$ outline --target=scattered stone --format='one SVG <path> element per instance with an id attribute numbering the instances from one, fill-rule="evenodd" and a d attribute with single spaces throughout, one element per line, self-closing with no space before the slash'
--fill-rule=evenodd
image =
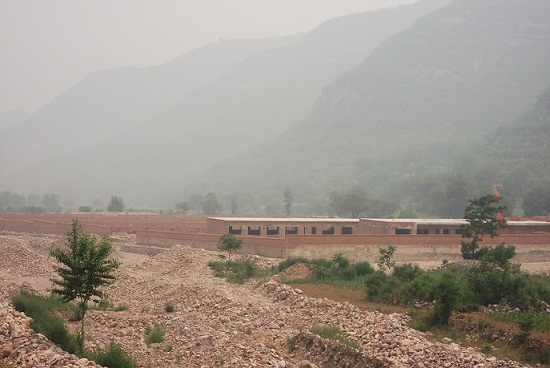
<path id="1" fill-rule="evenodd" d="M 220 252 L 212 252 L 178 245 L 154 256 L 132 254 L 133 259 L 142 257 L 140 262 L 123 263 L 117 272 L 117 281 L 105 289 L 111 309 L 90 309 L 86 316 L 86 349 L 105 349 L 112 342 L 120 346 L 140 366 L 169 367 L 213 367 L 222 365 L 240 367 L 311 367 L 329 366 L 434 367 L 454 367 L 519 368 L 521 364 L 486 357 L 473 349 L 464 348 L 450 340 L 440 343 L 431 343 L 424 333 L 409 328 L 410 316 L 397 314 L 387 315 L 376 312 L 364 312 L 349 303 L 340 303 L 327 299 L 310 299 L 300 290 L 273 280 L 264 283 L 250 282 L 243 285 L 230 284 L 224 279 L 216 278 L 207 264 L 211 260 L 218 260 Z M 29 328 L 30 319 L 23 313 L 16 312 L 8 303 L 12 295 L 19 291 L 21 283 L 30 280 L 24 287 L 46 295 L 52 271 L 52 259 L 46 255 L 46 247 L 55 239 L 49 238 L 38 242 L 37 237 L 24 234 L 0 234 L 0 273 L 0 364 L 9 367 L 99 367 L 94 363 L 69 354 Z M 312 326 L 339 326 L 343 337 L 354 343 L 359 349 L 352 348 L 335 340 L 327 340 L 310 332 Z M 163 342 L 146 344 L 146 333 L 156 326 L 164 332 Z M 258 264 L 273 265 L 276 261 L 254 256 L 249 258 Z M 72 332 L 78 331 L 81 322 L 66 322 Z M 167 303 L 174 305 L 174 313 L 165 313 Z M 289 352 L 289 343 L 296 339 L 295 352 Z M 123 310 L 115 311 L 115 306 L 125 306 Z"/>

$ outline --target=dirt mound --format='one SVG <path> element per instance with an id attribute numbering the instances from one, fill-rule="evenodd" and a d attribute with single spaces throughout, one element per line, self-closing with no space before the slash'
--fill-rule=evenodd
<path id="1" fill-rule="evenodd" d="M 285 278 L 283 279 L 290 280 L 301 279 L 305 280 L 313 278 L 315 265 L 313 265 L 302 263 L 296 263 L 291 266 L 287 268 L 280 273 L 280 277 Z"/>

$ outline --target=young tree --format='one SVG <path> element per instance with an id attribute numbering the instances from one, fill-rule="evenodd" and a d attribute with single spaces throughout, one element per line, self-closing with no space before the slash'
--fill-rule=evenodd
<path id="1" fill-rule="evenodd" d="M 497 214 L 506 209 L 506 206 L 500 205 L 501 198 L 493 194 L 488 194 L 478 198 L 477 197 L 470 199 L 467 207 L 465 208 L 464 217 L 469 224 L 461 226 L 462 234 L 462 239 L 470 239 L 461 241 L 461 252 L 464 259 L 479 259 L 486 253 L 486 249 L 480 252 L 479 245 L 484 235 L 488 235 L 492 238 L 498 235 L 497 229 L 506 228 L 506 221 L 502 218 L 498 218 Z"/>
<path id="2" fill-rule="evenodd" d="M 107 236 L 97 242 L 96 236 L 83 232 L 80 224 L 77 220 L 73 220 L 71 229 L 67 234 L 67 249 L 62 249 L 58 247 L 50 249 L 50 254 L 62 265 L 53 267 L 61 279 L 51 279 L 54 285 L 53 292 L 61 296 L 65 303 L 77 299 L 81 318 L 81 330 L 79 338 L 79 348 L 81 353 L 83 352 L 84 336 L 84 319 L 88 301 L 99 301 L 103 296 L 103 292 L 98 289 L 102 286 L 114 282 L 115 278 L 113 271 L 119 267 L 119 261 L 109 258 L 112 251 L 112 244 Z"/>
<path id="3" fill-rule="evenodd" d="M 284 203 L 285 215 L 288 217 L 290 217 L 291 213 L 291 209 L 293 200 L 293 195 L 290 189 L 288 188 L 286 188 L 284 192 Z"/>
<path id="4" fill-rule="evenodd" d="M 117 196 L 111 196 L 110 202 L 109 203 L 107 209 L 108 212 L 123 212 L 125 207 L 125 206 L 124 202 L 122 198 Z"/>
<path id="5" fill-rule="evenodd" d="M 396 250 L 396 246 L 391 245 L 387 247 L 389 248 L 379 248 L 380 257 L 379 258 L 378 266 L 380 270 L 384 272 L 389 271 L 394 268 L 396 263 L 392 259 L 393 256 Z"/>
<path id="6" fill-rule="evenodd" d="M 456 304 L 458 298 L 459 288 L 457 281 L 454 279 L 450 273 L 443 273 L 441 277 L 435 284 L 433 292 L 436 303 L 433 313 L 434 322 L 443 325 L 448 325 L 448 320 Z"/>
<path id="7" fill-rule="evenodd" d="M 232 234 L 225 234 L 220 237 L 218 244 L 218 249 L 222 251 L 227 251 L 228 253 L 228 258 L 231 259 L 231 252 L 240 249 L 242 245 L 242 240 L 238 239 Z"/>

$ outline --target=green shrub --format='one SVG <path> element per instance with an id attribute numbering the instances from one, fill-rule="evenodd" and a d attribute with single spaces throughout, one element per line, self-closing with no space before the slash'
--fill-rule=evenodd
<path id="1" fill-rule="evenodd" d="M 258 277 L 264 274 L 265 272 L 253 262 L 249 260 L 241 260 L 239 261 L 210 261 L 208 264 L 215 272 L 216 277 L 226 278 L 228 282 L 242 284 L 248 279 L 255 277 Z"/>
<path id="2" fill-rule="evenodd" d="M 362 276 L 373 273 L 375 271 L 373 267 L 371 266 L 369 262 L 363 261 L 364 262 L 359 262 L 352 265 L 356 272 L 357 276 Z"/>
<path id="3" fill-rule="evenodd" d="M 434 310 L 434 323 L 442 325 L 447 325 L 451 313 L 454 309 L 458 296 L 459 290 L 459 286 L 453 278 L 451 273 L 443 273 L 441 277 L 436 282 L 434 289 L 434 298 L 436 302 Z"/>
<path id="4" fill-rule="evenodd" d="M 133 362 L 132 358 L 128 354 L 123 351 L 121 347 L 111 342 L 111 343 L 106 351 L 99 351 L 87 352 L 85 355 L 87 359 L 94 361 L 98 364 L 110 368 L 132 368 L 137 367 L 137 364 Z"/>
<path id="5" fill-rule="evenodd" d="M 319 267 L 321 267 L 330 268 L 333 264 L 333 262 L 329 260 L 322 258 L 317 258 L 319 259 L 314 259 L 309 262 Z"/>
<path id="6" fill-rule="evenodd" d="M 357 272 L 355 268 L 351 266 L 348 265 L 347 267 L 339 269 L 339 277 L 343 280 L 352 280 L 356 278 L 357 276 Z"/>
<path id="7" fill-rule="evenodd" d="M 156 323 L 155 323 L 154 327 L 147 326 L 145 333 L 145 341 L 147 345 L 149 345 L 155 343 L 160 343 L 164 341 L 164 338 L 165 332 L 160 324 Z"/>
<path id="8" fill-rule="evenodd" d="M 425 272 L 418 265 L 406 264 L 401 265 L 397 265 L 393 267 L 392 275 L 402 281 L 410 281 Z"/>
<path id="9" fill-rule="evenodd" d="M 171 303 L 167 303 L 165 306 L 165 310 L 167 313 L 171 313 L 174 312 L 175 309 L 173 304 Z"/>
<path id="10" fill-rule="evenodd" d="M 333 263 L 337 268 L 344 269 L 350 266 L 350 262 L 348 258 L 343 255 L 343 253 L 334 253 L 332 257 L 332 261 Z"/>
<path id="11" fill-rule="evenodd" d="M 12 303 L 15 309 L 26 314 L 33 319 L 30 326 L 35 331 L 42 334 L 55 343 L 61 346 L 66 351 L 70 353 L 76 353 L 78 347 L 76 338 L 68 332 L 62 319 L 58 317 L 54 314 L 54 310 L 71 310 L 71 307 L 62 303 L 59 298 L 52 296 L 46 298 L 24 293 L 16 294 L 12 299 Z"/>

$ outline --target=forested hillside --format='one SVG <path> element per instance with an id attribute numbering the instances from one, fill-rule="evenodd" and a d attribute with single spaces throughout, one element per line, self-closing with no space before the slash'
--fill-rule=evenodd
<path id="1" fill-rule="evenodd" d="M 392 37 L 378 48 L 356 68 L 342 76 L 326 88 L 309 115 L 275 139 L 240 157 L 219 165 L 189 190 L 262 196 L 273 203 L 280 202 L 285 188 L 292 188 L 297 201 L 318 202 L 332 191 L 358 186 L 374 197 L 391 199 L 414 207 L 421 213 L 446 216 L 459 216 L 469 195 L 490 191 L 495 184 L 505 185 L 505 193 L 520 193 L 525 181 L 542 169 L 537 163 L 544 162 L 546 156 L 535 154 L 545 150 L 534 141 L 523 141 L 537 157 L 528 164 L 505 165 L 505 160 L 499 161 L 500 174 L 494 175 L 482 169 L 491 149 L 495 149 L 501 139 L 520 139 L 510 128 L 498 128 L 511 124 L 519 115 L 532 108 L 538 95 L 547 87 L 550 77 L 550 2 L 509 0 L 494 2 L 464 0 L 455 2 L 421 19 L 408 29 Z M 454 200 L 456 205 L 446 203 L 454 185 L 463 191 Z M 453 165 L 453 158 L 469 151 L 469 157 L 461 159 L 462 165 Z M 500 152 L 507 148 L 500 144 Z"/>

